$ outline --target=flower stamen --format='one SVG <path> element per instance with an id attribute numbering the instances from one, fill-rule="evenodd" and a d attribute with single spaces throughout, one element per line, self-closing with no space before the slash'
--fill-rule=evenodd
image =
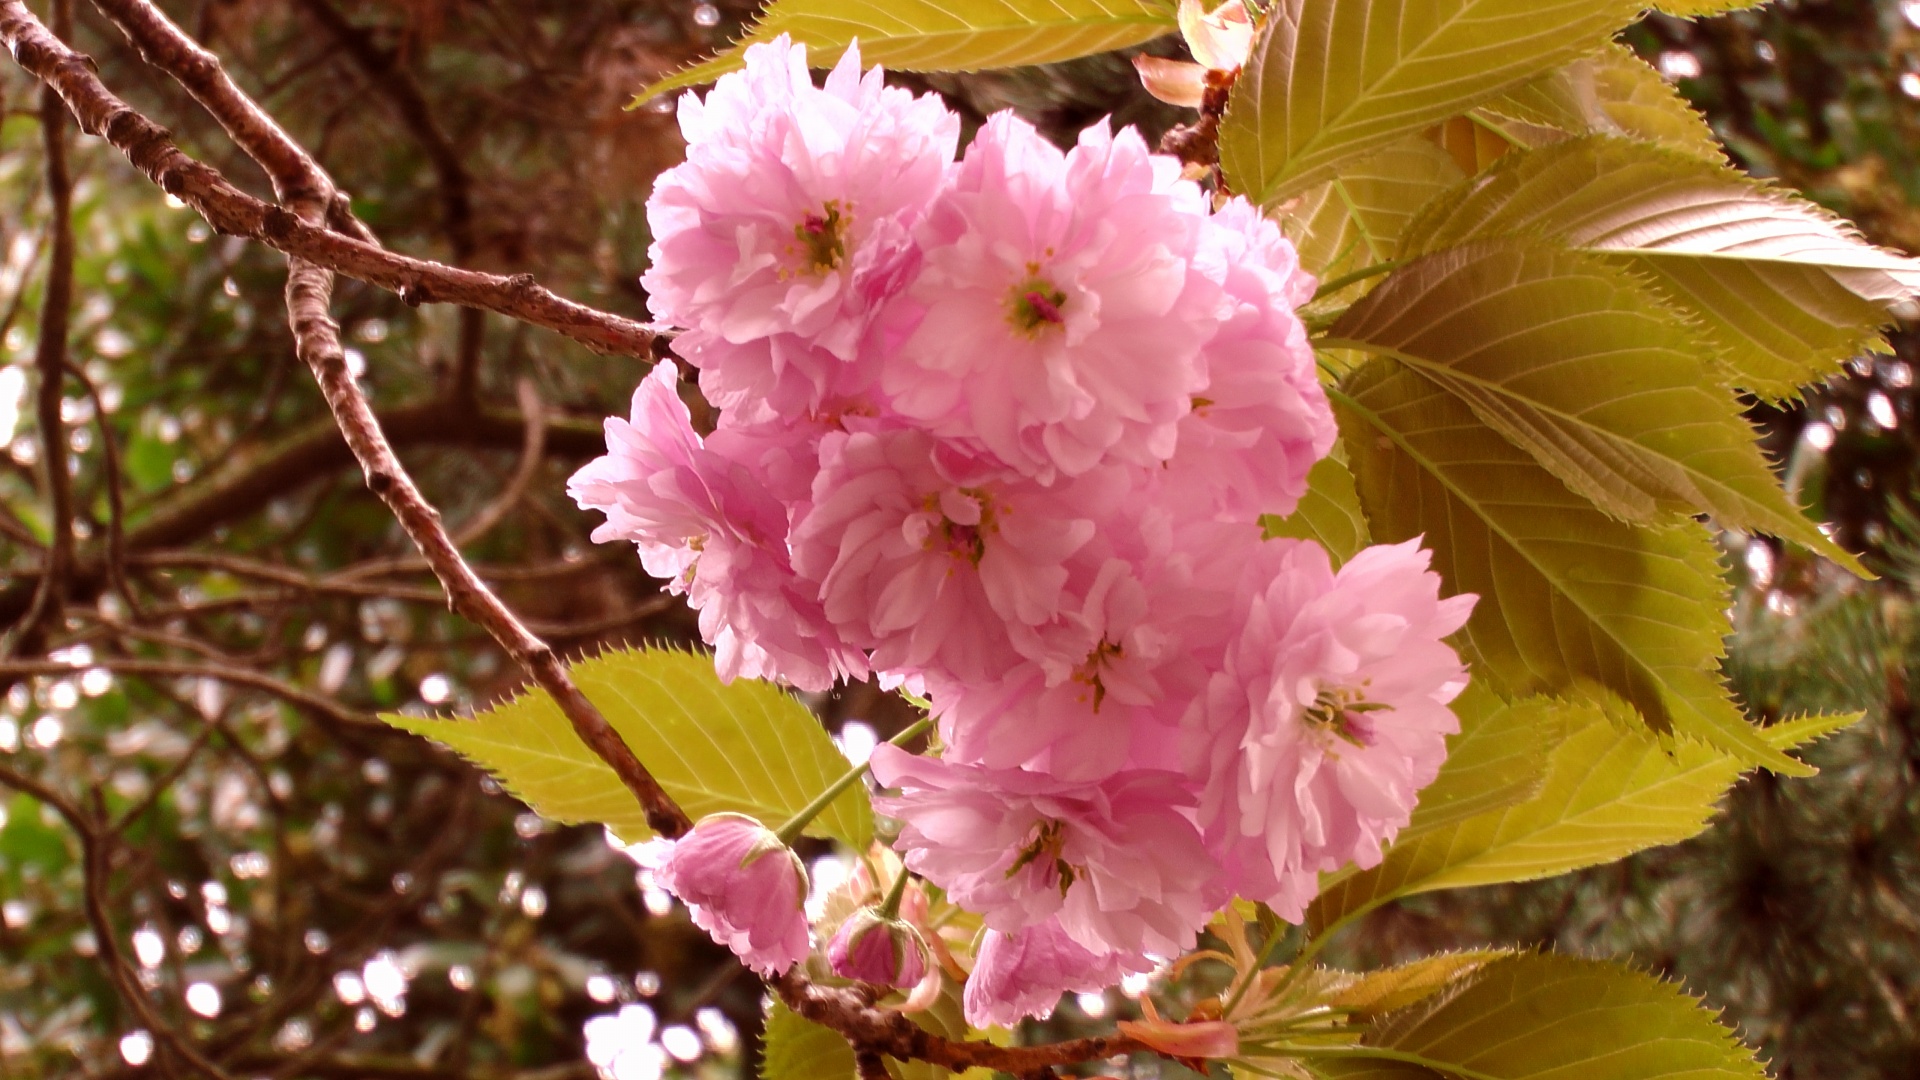
<path id="1" fill-rule="evenodd" d="M 845 257 L 845 227 L 847 223 L 837 200 L 826 202 L 821 213 L 810 213 L 794 227 L 795 237 L 807 251 L 807 268 L 816 274 L 826 274 L 838 268 Z"/>
<path id="2" fill-rule="evenodd" d="M 1046 819 L 1036 825 L 1034 836 L 1021 850 L 1015 861 L 1007 870 L 1006 877 L 1011 878 L 1030 865 L 1039 867 L 1043 885 L 1051 885 L 1056 883 L 1063 898 L 1083 871 L 1065 860 L 1062 852 L 1065 841 L 1065 824 L 1058 819 Z"/>
<path id="3" fill-rule="evenodd" d="M 1303 717 L 1310 729 L 1341 740 L 1362 749 L 1372 746 L 1376 740 L 1377 734 L 1374 724 L 1365 714 L 1380 711 L 1391 710 L 1391 706 L 1365 700 L 1365 689 L 1345 687 L 1321 688 L 1314 703 L 1304 712 Z"/>
<path id="4" fill-rule="evenodd" d="M 1064 325 L 1063 308 L 1068 300 L 1067 294 L 1055 284 L 1037 274 L 1037 267 L 1030 267 L 1030 277 L 1010 290 L 1007 304 L 1009 324 L 1017 331 L 1029 337 L 1036 336 L 1050 326 L 1056 327 Z"/>

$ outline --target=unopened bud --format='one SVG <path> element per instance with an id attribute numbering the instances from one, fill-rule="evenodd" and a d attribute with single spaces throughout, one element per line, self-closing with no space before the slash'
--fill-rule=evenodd
<path id="1" fill-rule="evenodd" d="M 915 986 L 925 978 L 929 962 L 927 946 L 913 927 L 898 917 L 890 918 L 871 908 L 863 908 L 847 919 L 829 942 L 826 955 L 832 970 L 842 977 L 866 983 L 899 987 Z"/>

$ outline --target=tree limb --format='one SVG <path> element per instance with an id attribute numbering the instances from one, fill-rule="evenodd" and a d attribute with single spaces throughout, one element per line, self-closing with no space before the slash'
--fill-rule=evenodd
<path id="1" fill-rule="evenodd" d="M 558 332 L 598 352 L 648 358 L 656 335 L 646 324 L 564 299 L 539 285 L 530 274 L 504 276 L 475 272 L 398 254 L 326 227 L 329 208 L 311 220 L 246 194 L 213 168 L 183 153 L 165 130 L 131 108 L 102 84 L 89 61 L 49 33 L 21 0 L 0 0 L 0 36 L 21 66 L 55 89 L 86 132 L 104 138 L 161 188 L 194 208 L 219 233 L 248 238 L 329 270 L 398 293 L 408 304 L 451 303 L 492 311 Z"/>
<path id="2" fill-rule="evenodd" d="M 50 536 L 44 567 L 27 615 L 9 643 L 9 652 L 34 650 L 42 623 L 63 606 L 65 585 L 74 561 L 74 502 L 63 408 L 73 290 L 74 242 L 72 223 L 72 184 L 67 155 L 66 121 L 59 97 L 50 87 L 41 87 L 40 118 L 46 160 L 45 177 L 50 205 L 49 229 L 51 254 L 41 305 L 35 360 L 37 375 L 36 414 L 42 446 L 42 464 L 49 507 Z M 56 0 L 53 8 L 56 24 L 71 23 L 71 0 Z"/>

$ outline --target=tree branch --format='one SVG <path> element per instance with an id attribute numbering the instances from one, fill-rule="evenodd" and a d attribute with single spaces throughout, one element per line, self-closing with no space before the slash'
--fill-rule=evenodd
<path id="1" fill-rule="evenodd" d="M 558 330 L 594 348 L 644 357 L 654 337 L 645 326 L 562 300 L 523 277 L 504 279 L 405 258 L 328 230 L 328 185 L 310 158 L 280 160 L 285 149 L 254 122 L 258 110 L 213 68 L 200 64 L 178 77 L 202 79 L 207 95 L 196 94 L 248 150 L 248 139 L 263 139 L 264 168 L 298 165 L 310 173 L 298 182 L 287 178 L 287 207 L 268 206 L 233 187 L 218 172 L 182 154 L 164 131 L 129 108 L 102 85 L 85 62 L 44 30 L 20 0 L 0 0 L 0 33 L 22 65 L 58 90 L 86 131 L 103 135 L 164 189 L 195 207 L 219 231 L 260 240 L 291 256 L 285 297 L 298 355 L 310 368 L 369 487 L 385 501 L 443 585 L 453 609 L 482 627 L 553 697 L 581 739 L 614 769 L 645 810 L 653 830 L 670 838 L 684 834 L 691 822 L 575 684 L 548 644 L 532 633 L 478 577 L 397 458 L 360 386 L 350 373 L 330 309 L 335 271 L 399 291 L 410 303 L 451 300 Z M 796 967 L 771 985 L 798 1014 L 835 1029 L 852 1043 L 864 1075 L 885 1075 L 880 1056 L 925 1061 L 957 1071 L 980 1067 L 1026 1076 L 1047 1075 L 1050 1068 L 1145 1050 L 1144 1045 L 1124 1036 L 1089 1038 L 1036 1047 L 1000 1047 L 984 1041 L 950 1040 L 925 1030 L 897 1011 L 877 1009 L 857 992 L 815 985 Z M 182 34 L 168 22 L 130 22 L 144 34 Z M 149 8 L 145 0 L 99 0 L 108 10 Z M 176 56 L 193 62 L 193 53 L 180 48 Z M 167 55 L 141 42 L 148 55 Z"/>
<path id="2" fill-rule="evenodd" d="M 366 241 L 332 231 L 325 225 L 332 206 L 310 219 L 252 197 L 226 180 L 218 171 L 184 154 L 165 130 L 131 108 L 103 85 L 89 61 L 49 33 L 21 0 L 0 0 L 0 36 L 21 66 L 55 89 L 86 132 L 104 138 L 161 188 L 194 208 L 220 233 L 248 238 L 329 270 L 398 293 L 408 304 L 451 303 L 492 311 L 558 332 L 598 352 L 648 358 L 656 335 L 646 324 L 564 299 L 541 286 L 528 274 L 506 277 L 466 270 L 390 252 Z"/>
<path id="3" fill-rule="evenodd" d="M 26 617 L 9 643 L 12 651 L 35 651 L 41 623 L 59 612 L 74 559 L 74 502 L 63 407 L 73 289 L 74 239 L 72 224 L 72 182 L 68 165 L 66 123 L 60 99 L 50 86 L 41 88 L 40 122 L 46 159 L 45 176 L 50 205 L 49 229 L 51 254 L 41 306 L 35 361 L 38 378 L 36 413 L 42 447 L 42 462 L 50 513 L 50 537 L 43 571 Z M 71 0 L 55 0 L 53 7 L 56 24 L 71 24 Z"/>
<path id="4" fill-rule="evenodd" d="M 0 785 L 24 793 L 51 809 L 73 830 L 81 845 L 85 910 L 101 959 L 121 997 L 164 1046 L 211 1080 L 231 1080 L 231 1076 L 158 1015 L 130 972 L 110 918 L 104 896 L 108 865 L 108 840 L 92 820 L 76 804 L 51 788 L 0 764 Z"/>
<path id="5" fill-rule="evenodd" d="M 314 424 L 252 460 L 188 486 L 125 531 L 124 546 L 132 563 L 141 563 L 140 552 L 171 548 L 197 541 L 223 525 L 251 515 L 318 479 L 355 464 L 355 459 L 331 420 Z M 401 446 L 470 445 L 503 449 L 526 444 L 527 419 L 516 413 L 492 410 L 469 414 L 448 400 L 436 399 L 381 411 L 377 416 L 391 443 Z M 548 451 L 580 459 L 605 451 L 603 437 L 594 425 L 548 420 L 544 442 Z M 104 555 L 82 553 L 74 562 L 67 579 L 66 598 L 71 602 L 88 603 L 109 583 Z M 15 623 L 30 606 L 38 577 L 0 589 L 0 626 Z"/>
<path id="6" fill-rule="evenodd" d="M 901 1060 L 921 1060 L 958 1072 L 979 1067 L 1020 1076 L 1032 1074 L 1048 1068 L 1125 1055 L 1148 1049 L 1141 1042 L 1125 1036 L 1101 1036 L 1030 1047 L 1004 1047 L 983 1041 L 946 1039 L 921 1027 L 899 1012 L 871 1007 L 852 990 L 825 987 L 809 982 L 797 966 L 771 984 L 795 1013 L 838 1031 L 858 1049 L 876 1052 Z"/>
<path id="7" fill-rule="evenodd" d="M 334 209 L 338 193 L 335 183 L 320 165 L 230 79 L 218 57 L 198 44 L 148 0 L 94 0 L 94 4 L 121 29 L 143 60 L 168 74 L 195 98 L 250 158 L 260 165 L 272 184 L 277 198 L 283 205 L 298 200 L 314 200 Z M 350 235 L 367 242 L 375 242 L 370 231 L 341 208 L 334 217 Z"/>
<path id="8" fill-rule="evenodd" d="M 356 713 L 329 699 L 249 668 L 214 662 L 183 662 L 98 656 L 89 666 L 103 668 L 114 673 L 149 678 L 205 678 L 262 691 L 335 723 L 368 730 L 386 730 L 386 725 L 375 719 Z M 0 678 L 47 676 L 72 676 L 80 670 L 68 663 L 46 660 L 26 661 L 0 660 Z"/>

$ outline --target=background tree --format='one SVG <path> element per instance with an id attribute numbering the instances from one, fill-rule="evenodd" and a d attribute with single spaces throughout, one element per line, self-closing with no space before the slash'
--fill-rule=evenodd
<path id="1" fill-rule="evenodd" d="M 0 1059 L 6 1074 L 129 1073 L 166 1064 L 175 1033 L 201 1041 L 236 1074 L 304 1076 L 584 1076 L 625 1050 L 634 1069 L 673 1059 L 694 1070 L 753 1070 L 762 990 L 593 829 L 556 827 L 527 812 L 472 769 L 373 720 L 374 711 L 484 704 L 522 682 L 501 649 L 447 609 L 426 567 L 359 476 L 281 318 L 283 260 L 168 205 L 20 70 L 7 68 L 0 140 L 1 372 L 0 544 L 5 544 L 0 780 L 13 790 L 0 827 Z M 1910 489 L 1911 356 L 1861 363 L 1858 376 L 1774 417 L 1792 475 L 1824 497 L 1845 541 L 1880 551 L 1885 583 L 1860 588 L 1771 547 L 1728 546 L 1752 573 L 1732 675 L 1760 712 L 1875 706 L 1871 724 L 1828 744 L 1826 781 L 1744 787 L 1726 826 L 1696 845 L 1564 882 L 1404 904 L 1377 915 L 1358 948 L 1378 954 L 1491 937 L 1635 952 L 1723 1001 L 1792 1075 L 1896 1074 L 1914 1052 L 1915 851 L 1903 516 L 1884 496 Z M 163 5 L 287 126 L 351 196 L 351 212 L 392 248 L 504 274 L 530 269 L 558 293 L 641 319 L 649 180 L 679 155 L 670 109 L 622 110 L 634 90 L 732 38 L 748 5 L 536 0 L 206 0 Z M 620 410 L 640 367 L 520 323 L 342 282 L 332 312 L 391 439 L 484 576 L 559 649 L 698 636 L 623 548 L 593 549 L 560 481 L 601 446 L 597 418 Z M 1634 43 L 1699 96 L 1736 155 L 1856 216 L 1878 241 L 1914 249 L 1908 58 L 1914 27 L 1887 1 L 1802 4 L 1705 23 L 1655 22 Z M 1147 99 L 1124 61 L 1098 58 L 1006 74 L 896 77 L 940 92 L 970 120 L 1012 105 L 1062 139 L 1109 112 L 1158 136 L 1179 114 Z M 42 11 L 142 113 L 167 119 L 183 147 L 263 199 L 273 188 L 198 108 L 88 3 Z M 894 733 L 907 719 L 890 700 L 856 692 L 813 703 L 851 744 Z M 1081 1002 L 1085 1015 L 1125 1007 L 1118 997 Z"/>

